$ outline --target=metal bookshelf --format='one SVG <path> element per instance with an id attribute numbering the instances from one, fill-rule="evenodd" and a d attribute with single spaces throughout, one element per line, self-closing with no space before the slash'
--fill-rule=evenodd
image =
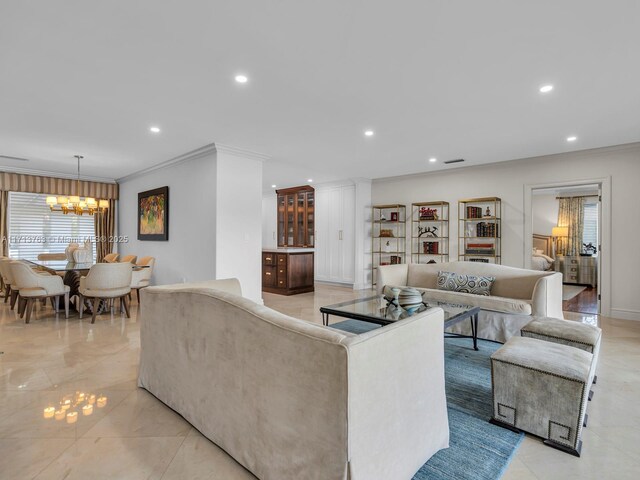
<path id="1" fill-rule="evenodd" d="M 412 211 L 411 230 L 411 263 L 428 263 L 432 261 L 440 263 L 449 261 L 449 224 L 450 212 L 449 203 L 444 201 L 435 201 L 431 202 L 425 202 L 413 203 L 411 207 Z"/>
<path id="2" fill-rule="evenodd" d="M 394 204 L 389 205 L 376 205 L 372 207 L 372 228 L 371 232 L 372 242 L 372 285 L 376 286 L 377 271 L 378 267 L 385 265 L 398 264 L 406 264 L 406 205 Z"/>
<path id="3" fill-rule="evenodd" d="M 458 201 L 458 216 L 459 220 L 458 231 L 458 259 L 462 260 L 501 264 L 501 236 L 502 232 L 501 217 L 501 199 L 497 197 L 485 197 L 462 200 Z"/>

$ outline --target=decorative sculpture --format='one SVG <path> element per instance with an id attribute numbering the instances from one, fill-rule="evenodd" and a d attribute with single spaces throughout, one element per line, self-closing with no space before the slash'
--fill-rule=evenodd
<path id="1" fill-rule="evenodd" d="M 437 226 L 432 226 L 424 227 L 418 226 L 418 234 L 419 232 L 418 238 L 422 237 L 424 235 L 428 237 L 432 237 L 436 238 L 438 237 L 437 230 L 438 230 Z"/>

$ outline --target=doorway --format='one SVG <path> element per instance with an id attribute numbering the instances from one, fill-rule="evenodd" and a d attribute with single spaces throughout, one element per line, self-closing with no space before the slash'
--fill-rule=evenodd
<path id="1" fill-rule="evenodd" d="M 539 187 L 531 189 L 531 268 L 536 270 L 555 271 L 563 274 L 563 311 L 587 314 L 601 314 L 601 273 L 603 269 L 602 260 L 602 183 L 597 183 L 577 184 Z"/>

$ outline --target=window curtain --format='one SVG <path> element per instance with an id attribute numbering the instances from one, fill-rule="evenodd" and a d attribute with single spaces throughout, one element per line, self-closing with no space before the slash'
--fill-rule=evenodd
<path id="1" fill-rule="evenodd" d="M 0 193 L 0 234 L 2 238 L 2 243 L 1 248 L 0 255 L 4 256 L 8 256 L 8 227 L 7 222 L 8 214 L 7 216 L 8 208 L 8 196 L 9 192 L 1 190 Z"/>
<path id="2" fill-rule="evenodd" d="M 113 239 L 115 228 L 115 201 L 111 199 L 109 202 L 109 207 L 105 213 L 96 213 L 94 221 L 96 241 L 96 262 L 102 262 L 105 256 L 113 251 Z"/>
<path id="3" fill-rule="evenodd" d="M 579 255 L 582 251 L 582 244 L 584 225 L 584 205 L 585 201 L 584 197 L 559 198 L 559 203 L 558 226 L 563 227 L 568 227 L 568 238 L 561 251 L 565 255 Z"/>

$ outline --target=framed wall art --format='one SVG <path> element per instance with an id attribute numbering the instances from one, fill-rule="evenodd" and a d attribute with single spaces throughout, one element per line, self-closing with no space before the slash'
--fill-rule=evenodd
<path id="1" fill-rule="evenodd" d="M 138 193 L 138 240 L 167 241 L 169 228 L 169 188 L 167 186 Z"/>

